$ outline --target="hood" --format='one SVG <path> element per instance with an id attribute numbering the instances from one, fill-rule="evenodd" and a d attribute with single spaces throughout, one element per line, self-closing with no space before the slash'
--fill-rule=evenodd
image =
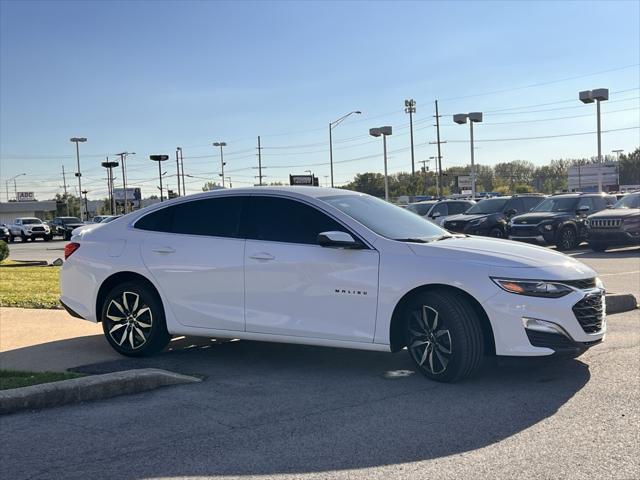
<path id="1" fill-rule="evenodd" d="M 408 243 L 411 250 L 418 256 L 440 258 L 445 257 L 449 260 L 463 264 L 470 263 L 502 268 L 529 268 L 544 269 L 566 279 L 567 275 L 576 278 L 596 277 L 596 273 L 590 268 L 571 257 L 547 248 L 506 240 L 486 237 L 468 236 L 458 236 L 425 244 Z"/>
<path id="2" fill-rule="evenodd" d="M 568 212 L 532 212 L 514 216 L 511 220 L 513 224 L 517 224 L 536 225 L 542 221 L 546 221 L 553 220 L 557 218 L 573 216 Z"/>
<path id="3" fill-rule="evenodd" d="M 629 209 L 620 208 L 616 209 L 608 209 L 589 215 L 589 219 L 595 218 L 602 219 L 608 218 L 613 219 L 625 218 L 640 215 L 640 209 Z"/>
<path id="4" fill-rule="evenodd" d="M 455 215 L 451 215 L 446 218 L 446 222 L 455 222 L 466 223 L 493 215 L 497 215 L 495 214 L 457 214 Z"/>

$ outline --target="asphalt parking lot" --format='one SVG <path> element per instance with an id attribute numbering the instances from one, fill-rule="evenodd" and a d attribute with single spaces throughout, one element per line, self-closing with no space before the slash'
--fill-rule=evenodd
<path id="1" fill-rule="evenodd" d="M 83 373 L 101 373 L 123 369 L 155 367 L 204 377 L 202 383 L 72 406 L 0 417 L 0 474 L 4 478 L 183 478 L 187 477 L 332 478 L 591 478 L 638 479 L 640 467 L 640 310 L 610 316 L 606 341 L 575 360 L 488 361 L 479 377 L 454 385 L 436 384 L 415 373 L 406 353 L 391 354 L 242 341 L 220 343 L 206 339 L 176 342 L 177 347 L 151 359 L 121 359 L 80 367 Z M 596 269 L 610 291 L 640 294 L 640 248 L 598 253 L 583 249 L 570 253 Z M 39 243 L 23 245 L 23 249 L 40 248 Z"/>

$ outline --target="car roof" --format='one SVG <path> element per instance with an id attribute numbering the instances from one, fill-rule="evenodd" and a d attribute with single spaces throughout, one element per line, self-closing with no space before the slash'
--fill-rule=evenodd
<path id="1" fill-rule="evenodd" d="M 247 195 L 264 193 L 275 194 L 295 194 L 308 197 L 317 198 L 327 197 L 341 195 L 347 196 L 348 195 L 361 196 L 366 194 L 350 190 L 326 187 L 308 186 L 257 186 L 253 187 L 248 187 L 228 189 L 218 189 L 196 194 L 192 194 L 187 197 L 179 197 L 175 200 L 188 198 L 190 199 L 205 198 L 223 195 Z"/>

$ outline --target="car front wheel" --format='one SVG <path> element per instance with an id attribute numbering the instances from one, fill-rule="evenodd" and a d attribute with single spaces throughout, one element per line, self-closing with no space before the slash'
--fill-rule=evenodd
<path id="1" fill-rule="evenodd" d="M 504 238 L 504 234 L 502 230 L 500 228 L 496 227 L 495 227 L 489 232 L 489 236 L 491 237 L 498 238 Z"/>
<path id="2" fill-rule="evenodd" d="M 112 347 L 120 354 L 136 357 L 152 355 L 164 349 L 170 339 L 166 326 L 164 311 L 157 293 L 148 286 L 134 282 L 126 282 L 119 285 L 109 292 L 102 307 L 101 319 L 105 336 Z"/>
<path id="3" fill-rule="evenodd" d="M 407 348 L 411 358 L 420 372 L 432 380 L 443 382 L 454 382 L 471 376 L 477 372 L 481 365 L 484 353 L 484 344 L 482 331 L 475 311 L 465 298 L 454 292 L 438 290 L 418 294 L 408 303 L 405 312 L 407 323 Z"/>
<path id="4" fill-rule="evenodd" d="M 578 243 L 576 231 L 571 227 L 567 226 L 567 227 L 562 228 L 558 234 L 558 237 L 556 243 L 558 249 L 563 251 L 575 249 L 577 247 Z"/>

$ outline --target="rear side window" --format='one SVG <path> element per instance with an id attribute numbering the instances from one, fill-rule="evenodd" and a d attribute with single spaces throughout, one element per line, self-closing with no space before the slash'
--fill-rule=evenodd
<path id="1" fill-rule="evenodd" d="M 230 197 L 212 198 L 187 202 L 164 208 L 146 215 L 136 222 L 135 228 L 159 232 L 207 236 L 226 237 L 239 237 L 239 226 L 243 200 L 242 197 L 228 196 Z"/>
<path id="2" fill-rule="evenodd" d="M 244 230 L 247 238 L 258 240 L 317 245 L 317 237 L 319 233 L 327 231 L 347 231 L 343 226 L 316 208 L 294 200 L 275 197 L 258 197 L 250 197 L 249 203 L 246 209 Z"/>

